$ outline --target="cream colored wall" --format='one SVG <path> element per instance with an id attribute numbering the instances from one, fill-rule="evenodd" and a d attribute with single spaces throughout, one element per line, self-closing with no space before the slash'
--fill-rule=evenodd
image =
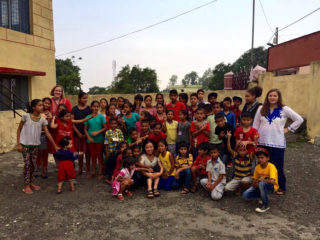
<path id="1" fill-rule="evenodd" d="M 237 96 L 242 97 L 244 102 L 244 97 L 246 90 L 216 90 L 218 91 L 214 91 L 218 94 L 218 101 L 222 101 L 225 97 L 230 97 Z M 133 103 L 135 94 L 106 94 L 104 95 L 90 95 L 89 98 L 89 103 L 94 100 L 100 100 L 101 98 L 105 98 L 109 101 L 111 97 L 117 97 L 121 96 L 127 99 L 129 99 L 129 101 Z M 76 105 L 77 103 L 77 96 L 72 95 L 68 95 L 67 98 L 70 100 L 72 105 Z M 169 95 L 168 93 L 163 93 L 165 100 L 166 104 L 170 102 Z M 207 99 L 208 94 L 212 92 L 212 91 L 207 91 L 204 98 L 207 102 L 208 97 Z M 156 93 L 151 93 L 151 95 L 153 99 L 154 104 L 155 103 L 155 99 Z M 146 94 L 142 94 L 142 96 L 148 95 L 148 93 L 144 93 Z M 190 93 L 187 94 L 190 96 Z"/>
<path id="2" fill-rule="evenodd" d="M 52 4 L 52 0 L 31 0 L 31 34 L 27 34 L 0 27 L 0 67 L 12 68 L 26 70 L 46 72 L 46 76 L 37 76 L 29 77 L 29 99 L 42 98 L 49 95 L 50 90 L 56 83 L 55 55 L 53 19 Z M 16 133 L 17 127 L 20 121 L 20 117 L 18 116 L 14 119 L 12 111 L 0 111 L 0 141 L 0 153 L 10 151 L 15 147 L 16 141 Z"/>

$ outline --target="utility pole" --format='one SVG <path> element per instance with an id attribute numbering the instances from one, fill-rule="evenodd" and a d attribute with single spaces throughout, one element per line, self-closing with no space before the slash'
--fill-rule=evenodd
<path id="1" fill-rule="evenodd" d="M 253 5 L 252 20 L 252 37 L 251 52 L 251 66 L 253 69 L 253 57 L 254 41 L 254 32 L 255 16 L 255 0 L 253 0 Z"/>
<path id="2" fill-rule="evenodd" d="M 278 44 L 278 27 L 276 27 L 275 32 L 275 36 L 273 40 L 273 44 L 276 45 Z"/>

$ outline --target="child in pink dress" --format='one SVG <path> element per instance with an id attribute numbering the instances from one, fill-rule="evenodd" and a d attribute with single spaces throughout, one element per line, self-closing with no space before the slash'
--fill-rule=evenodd
<path id="1" fill-rule="evenodd" d="M 135 162 L 136 162 L 133 157 L 126 157 L 124 160 L 124 167 L 119 173 L 113 182 L 112 187 L 113 189 L 112 194 L 118 198 L 120 200 L 124 200 L 124 198 L 123 193 L 124 193 L 128 196 L 132 196 L 132 194 L 129 190 L 133 184 L 134 182 L 132 178 L 133 175 L 135 171 L 148 171 L 148 169 L 146 168 L 136 168 L 135 166 Z"/>

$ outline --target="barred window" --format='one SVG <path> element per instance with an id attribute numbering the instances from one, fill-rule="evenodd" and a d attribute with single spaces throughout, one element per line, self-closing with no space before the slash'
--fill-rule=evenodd
<path id="1" fill-rule="evenodd" d="M 28 98 L 28 77 L 24 76 L 4 75 L 0 75 L 0 111 L 1 111 L 13 109 L 19 110 L 17 109 L 26 109 L 27 104 L 29 99 Z"/>
<path id="2" fill-rule="evenodd" d="M 0 0 L 0 27 L 3 27 L 22 32 L 26 33 L 30 33 L 30 17 L 29 0 Z"/>

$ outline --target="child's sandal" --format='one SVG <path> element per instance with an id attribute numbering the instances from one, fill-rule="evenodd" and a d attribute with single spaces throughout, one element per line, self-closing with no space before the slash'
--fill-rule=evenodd
<path id="1" fill-rule="evenodd" d="M 160 195 L 160 191 L 159 193 L 158 189 L 154 189 L 153 192 L 153 193 L 155 197 L 159 197 Z"/>
<path id="2" fill-rule="evenodd" d="M 132 196 L 132 193 L 129 191 L 125 191 L 126 195 L 130 197 Z"/>
<path id="3" fill-rule="evenodd" d="M 152 190 L 148 190 L 147 198 L 151 199 L 154 198 L 154 195 Z"/>
<path id="4" fill-rule="evenodd" d="M 179 193 L 184 194 L 185 194 L 189 193 L 189 189 L 185 188 Z"/>
<path id="5" fill-rule="evenodd" d="M 59 188 L 56 193 L 57 194 L 61 194 L 62 193 L 62 189 L 60 188 Z"/>
<path id="6" fill-rule="evenodd" d="M 195 193 L 197 191 L 198 187 L 196 184 L 195 186 L 193 186 L 190 190 L 191 193 Z"/>

